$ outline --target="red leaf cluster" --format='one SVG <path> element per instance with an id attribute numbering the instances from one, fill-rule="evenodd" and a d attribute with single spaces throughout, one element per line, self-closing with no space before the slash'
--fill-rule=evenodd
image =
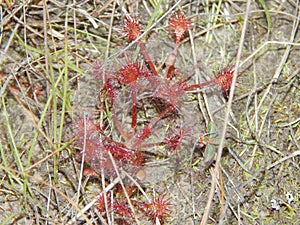
<path id="1" fill-rule="evenodd" d="M 161 195 L 157 196 L 156 197 L 154 193 L 153 199 L 152 199 L 148 202 L 143 203 L 144 209 L 147 216 L 152 219 L 153 223 L 154 222 L 158 219 L 160 222 L 161 224 L 169 215 L 169 214 L 171 211 L 170 207 L 173 205 L 169 203 L 170 199 L 165 199 L 166 194 Z"/>
<path id="2" fill-rule="evenodd" d="M 170 199 L 165 198 L 167 194 L 160 195 L 157 197 L 155 192 L 151 199 L 147 202 L 139 200 L 133 199 L 130 200 L 136 211 L 137 216 L 142 220 L 146 219 L 153 222 L 154 225 L 157 219 L 161 224 L 164 222 L 171 212 L 172 204 L 169 203 Z M 117 184 L 117 188 L 121 190 L 118 191 L 118 195 L 113 195 L 112 197 L 112 192 L 107 193 L 106 195 L 103 193 L 97 196 L 97 201 L 96 206 L 99 212 L 104 213 L 110 213 L 112 212 L 117 215 L 118 220 L 123 224 L 127 224 L 129 221 L 133 222 L 134 215 L 124 194 L 123 193 L 119 184 Z M 131 197 L 133 193 L 136 189 L 136 186 L 130 187 L 132 188 L 126 187 L 129 191 L 126 190 L 129 197 Z M 109 212 L 106 211 L 105 202 L 105 198 L 106 196 L 107 207 Z"/>
<path id="3" fill-rule="evenodd" d="M 228 66 L 220 71 L 217 75 L 215 79 L 215 83 L 220 86 L 223 90 L 226 96 L 227 97 L 228 97 L 230 89 L 232 84 L 233 74 L 234 73 L 233 66 Z"/>
<path id="4" fill-rule="evenodd" d="M 75 141 L 77 147 L 81 149 L 80 155 L 84 154 L 84 159 L 87 164 L 99 174 L 102 168 L 110 174 L 114 174 L 114 168 L 110 158 L 107 152 L 110 152 L 115 160 L 118 166 L 124 166 L 127 168 L 131 168 L 135 171 L 135 168 L 142 167 L 144 163 L 144 157 L 143 153 L 137 150 L 131 149 L 127 147 L 123 144 L 112 140 L 105 135 L 100 128 L 99 125 L 95 124 L 91 119 L 87 118 L 79 118 L 73 125 L 77 134 Z"/>
<path id="5" fill-rule="evenodd" d="M 141 77 L 146 77 L 148 76 L 148 72 L 141 67 L 143 66 L 141 66 L 136 63 L 130 63 L 125 66 L 123 66 L 118 72 L 117 70 L 117 75 L 116 80 L 123 84 L 131 84 L 135 82 Z"/>
<path id="6" fill-rule="evenodd" d="M 137 20 L 130 18 L 125 18 L 124 31 L 128 42 L 134 41 L 139 35 L 140 37 L 141 32 L 139 26 L 139 22 Z"/>
<path id="7" fill-rule="evenodd" d="M 182 11 L 175 11 L 177 12 L 173 13 L 169 20 L 169 24 L 170 28 L 174 30 L 175 35 L 176 39 L 176 44 L 178 45 L 183 37 L 184 33 L 189 30 L 191 26 L 191 22 L 190 19 L 187 18 Z"/>
<path id="8" fill-rule="evenodd" d="M 133 61 L 112 72 L 102 71 L 101 65 L 95 65 L 94 74 L 99 78 L 101 85 L 102 112 L 108 118 L 112 118 L 113 127 L 107 127 L 117 133 L 108 134 L 102 130 L 98 123 L 89 118 L 83 118 L 77 119 L 73 126 L 76 133 L 75 145 L 81 150 L 79 156 L 84 156 L 85 175 L 98 177 L 103 170 L 109 175 L 104 178 L 108 180 L 114 176 L 114 166 L 121 167 L 127 172 L 134 174 L 140 173 L 141 178 L 146 176 L 144 170 L 140 169 L 145 163 L 145 148 L 163 146 L 168 150 L 178 150 L 186 137 L 193 138 L 187 127 L 191 127 L 197 123 L 188 124 L 187 120 L 180 120 L 181 124 L 177 127 L 178 121 L 172 125 L 171 120 L 176 121 L 185 111 L 182 106 L 188 91 L 204 87 L 218 85 L 224 91 L 227 97 L 231 86 L 233 77 L 233 67 L 229 66 L 219 72 L 215 78 L 204 83 L 189 85 L 187 80 L 175 68 L 176 59 L 179 45 L 185 34 L 191 27 L 191 21 L 180 10 L 171 15 L 168 26 L 173 30 L 175 37 L 175 47 L 166 61 L 165 65 L 166 76 L 159 75 L 149 56 L 143 42 L 138 39 L 137 44 L 144 58 L 145 66 Z M 102 194 L 98 196 L 98 210 L 102 213 L 115 213 L 122 224 L 128 224 L 134 217 L 132 210 L 123 194 L 122 188 L 117 188 L 116 191 L 110 192 L 106 197 Z M 153 194 L 152 199 L 147 202 L 138 201 L 136 197 L 131 200 L 132 205 L 136 208 L 137 213 L 145 216 L 154 223 L 159 220 L 162 224 L 171 212 L 171 205 L 165 194 L 157 196 Z M 124 31 L 128 42 L 136 40 L 141 34 L 138 20 L 125 18 Z M 121 116 L 127 128 L 128 116 L 131 120 L 131 130 L 126 130 L 120 120 Z M 130 198 L 136 188 L 129 185 L 127 192 Z M 126 103 L 131 103 L 131 114 L 123 108 Z M 202 138 L 198 145 L 204 147 L 208 144 Z M 104 104 L 108 100 L 110 104 L 107 108 Z M 153 143 L 145 142 L 153 137 Z M 144 99 L 147 106 L 142 105 Z M 116 136 L 121 136 L 117 142 Z M 110 161 L 112 155 L 114 163 Z M 149 109 L 150 115 L 146 115 Z"/>

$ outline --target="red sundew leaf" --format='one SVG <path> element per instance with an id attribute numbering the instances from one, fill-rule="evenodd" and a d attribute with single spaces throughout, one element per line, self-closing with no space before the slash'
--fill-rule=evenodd
<path id="1" fill-rule="evenodd" d="M 96 78 L 99 83 L 101 93 L 108 97 L 110 106 L 111 105 L 113 105 L 117 94 L 117 90 L 118 86 L 116 82 L 115 83 L 115 78 L 111 73 L 107 71 L 103 71 L 103 65 L 99 62 L 94 62 L 93 65 L 92 75 Z"/>
<path id="2" fill-rule="evenodd" d="M 83 175 L 89 177 L 99 177 L 98 173 L 93 169 L 90 167 L 84 167 L 83 171 Z"/>
<path id="3" fill-rule="evenodd" d="M 127 38 L 127 41 L 130 42 L 134 40 L 139 36 L 140 36 L 141 32 L 139 26 L 139 22 L 137 20 L 129 18 L 125 18 L 124 31 Z"/>
<path id="4" fill-rule="evenodd" d="M 132 221 L 133 217 L 133 214 L 131 209 L 127 201 L 124 200 L 123 197 L 119 198 L 121 197 L 114 196 L 114 200 L 112 202 L 112 199 L 111 192 L 108 192 L 106 196 L 108 209 L 114 212 L 117 216 L 116 221 L 118 221 L 117 224 L 132 224 L 126 222 Z M 97 208 L 99 212 L 104 213 L 106 212 L 105 201 L 105 197 L 103 192 L 96 197 L 97 201 L 95 205 Z M 122 194 L 122 190 L 121 192 L 118 192 L 118 194 Z"/>
<path id="5" fill-rule="evenodd" d="M 121 161 L 126 163 L 130 163 L 133 167 L 134 166 L 140 167 L 144 165 L 144 153 L 140 151 L 138 151 L 132 150 L 123 145 L 118 143 L 113 143 L 115 144 L 105 144 L 104 147 L 105 150 L 111 152 L 113 156 L 116 160 Z"/>
<path id="6" fill-rule="evenodd" d="M 99 212 L 104 213 L 105 211 L 105 199 L 104 197 L 105 193 L 100 193 L 102 194 L 99 194 L 96 198 L 97 201 L 95 205 L 97 208 Z M 108 192 L 106 197 L 108 201 L 108 205 L 110 208 L 110 204 L 111 194 L 112 193 Z"/>
<path id="7" fill-rule="evenodd" d="M 221 87 L 224 91 L 226 95 L 227 98 L 232 84 L 233 74 L 234 73 L 233 66 L 228 66 L 220 71 L 217 75 L 215 79 L 215 83 Z"/>
<path id="8" fill-rule="evenodd" d="M 104 76 L 103 72 L 102 63 L 98 62 L 94 62 L 92 66 L 92 75 L 102 83 L 104 83 L 104 79 L 103 81 Z"/>
<path id="9" fill-rule="evenodd" d="M 108 176 L 111 175 L 115 175 L 115 170 L 110 158 L 103 148 L 101 148 L 101 144 L 97 143 L 93 140 L 88 140 L 87 139 L 85 147 L 86 145 L 85 151 L 82 151 L 77 155 L 76 160 L 81 162 L 83 158 L 86 166 L 92 168 L 90 169 L 94 170 L 94 174 L 89 174 L 92 175 L 100 174 L 102 169 L 103 169 Z M 88 174 L 87 174 L 85 175 L 90 175 Z M 83 156 L 84 153 L 84 158 Z"/>
<path id="10" fill-rule="evenodd" d="M 100 125 L 96 124 L 89 118 L 77 118 L 75 122 L 74 122 L 72 126 L 76 130 L 76 134 L 75 136 L 77 137 L 76 142 L 82 142 L 85 136 L 86 139 L 97 139 L 102 132 Z"/>
<path id="11" fill-rule="evenodd" d="M 121 201 L 117 201 L 115 202 L 114 202 L 113 206 L 114 212 L 118 214 L 124 218 L 124 217 L 127 218 L 133 218 L 133 215 L 131 210 L 127 202 Z"/>
<path id="12" fill-rule="evenodd" d="M 175 11 L 177 12 L 173 13 L 169 20 L 169 25 L 174 31 L 176 39 L 176 44 L 178 45 L 183 37 L 184 33 L 191 28 L 191 21 L 184 15 L 182 11 Z"/>
<path id="13" fill-rule="evenodd" d="M 148 202 L 143 203 L 143 205 L 146 211 L 146 215 L 153 221 L 157 221 L 155 220 L 157 219 L 162 223 L 169 215 L 171 211 L 170 207 L 173 205 L 169 203 L 170 199 L 165 199 L 166 194 L 156 196 L 154 193 L 153 199 L 152 199 Z"/>
<path id="14" fill-rule="evenodd" d="M 126 197 L 123 191 L 122 185 L 119 183 L 116 184 L 117 192 L 119 195 L 120 196 L 117 198 L 122 199 L 126 200 Z M 131 186 L 127 184 L 126 186 L 125 184 L 125 188 L 127 193 L 130 198 L 134 192 L 135 192 L 137 188 L 138 187 L 134 185 L 132 186 Z"/>
<path id="15" fill-rule="evenodd" d="M 132 150 L 122 147 L 115 146 L 111 145 L 104 145 L 105 150 L 111 152 L 115 158 L 115 159 L 120 160 L 125 159 L 129 159 L 133 157 L 134 153 Z"/>
<path id="16" fill-rule="evenodd" d="M 141 67 L 138 63 L 129 63 L 128 65 L 124 66 L 118 71 L 117 72 L 116 80 L 124 84 L 131 84 L 136 82 L 139 78 L 148 76 L 148 72 Z"/>
<path id="17" fill-rule="evenodd" d="M 165 100 L 168 103 L 174 106 L 174 108 L 176 108 L 180 102 L 182 96 L 186 93 L 185 91 L 186 85 L 184 81 L 180 80 L 178 81 L 161 81 L 160 84 L 157 85 L 157 88 L 154 94 L 154 97 L 160 98 Z"/>
<path id="18" fill-rule="evenodd" d="M 140 76 L 140 69 L 138 65 L 136 64 L 129 64 L 121 68 L 118 72 L 118 73 L 120 76 L 119 80 L 121 83 L 128 84 L 135 82 Z"/>
<path id="19" fill-rule="evenodd" d="M 112 79 L 109 79 L 108 81 L 107 79 L 107 83 L 106 81 L 102 90 L 104 92 L 105 92 L 107 97 L 109 97 L 110 101 L 110 105 L 113 105 L 115 101 L 116 96 L 117 94 L 116 95 L 117 90 L 112 81 Z"/>
<path id="20" fill-rule="evenodd" d="M 140 151 L 137 151 L 131 158 L 130 160 L 134 166 L 141 167 L 144 165 L 145 161 L 144 153 Z"/>
<path id="21" fill-rule="evenodd" d="M 149 124 L 147 125 L 146 125 L 142 131 L 140 132 L 142 133 L 137 134 L 135 138 L 134 137 L 133 146 L 135 146 L 139 144 L 144 140 L 150 136 L 152 132 L 151 130 L 151 126 Z"/>
<path id="22" fill-rule="evenodd" d="M 172 150 L 176 150 L 179 145 L 181 142 L 183 137 L 183 133 L 181 131 L 180 134 L 177 134 L 167 139 L 166 141 L 168 148 Z"/>

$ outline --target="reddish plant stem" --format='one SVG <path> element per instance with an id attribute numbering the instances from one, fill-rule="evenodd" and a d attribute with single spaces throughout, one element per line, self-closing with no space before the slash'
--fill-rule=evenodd
<path id="1" fill-rule="evenodd" d="M 187 91 L 196 89 L 206 87 L 212 86 L 216 84 L 215 81 L 215 79 L 213 79 L 213 80 L 205 82 L 200 84 L 196 84 L 185 87 L 185 89 L 183 90 Z"/>
<path id="2" fill-rule="evenodd" d="M 169 107 L 160 113 L 147 124 L 142 131 L 135 135 L 135 138 L 134 136 L 132 145 L 133 149 L 135 147 L 138 145 L 150 135 L 152 131 L 151 130 L 154 125 L 165 115 L 168 113 L 172 112 L 174 110 L 174 106 L 172 105 L 169 106 Z"/>
<path id="3" fill-rule="evenodd" d="M 116 113 L 112 113 L 112 117 L 114 121 L 114 124 L 122 137 L 124 138 L 125 142 L 128 142 L 130 138 L 128 134 L 124 131 L 116 115 L 114 114 Z"/>
<path id="4" fill-rule="evenodd" d="M 134 135 L 136 131 L 137 119 L 137 108 L 136 104 L 137 100 L 137 96 L 136 89 L 134 88 L 131 93 L 132 101 L 132 122 L 131 126 L 133 130 Z"/>
<path id="5" fill-rule="evenodd" d="M 129 159 L 133 157 L 134 151 L 131 150 L 126 148 L 112 145 L 104 145 L 105 150 L 111 152 L 113 154 L 115 154 L 117 160 L 118 159 Z"/>
<path id="6" fill-rule="evenodd" d="M 149 67 L 151 71 L 154 76 L 158 76 L 158 74 L 152 62 L 143 42 L 142 41 L 138 41 L 138 45 L 140 48 L 142 52 Z"/>
<path id="7" fill-rule="evenodd" d="M 175 66 L 174 66 L 176 61 L 177 53 L 179 45 L 176 45 L 172 53 L 170 53 L 165 62 L 166 67 L 168 68 L 166 78 L 169 79 L 174 76 L 175 70 Z"/>
<path id="8" fill-rule="evenodd" d="M 166 78 L 169 79 L 174 76 L 175 71 L 175 67 L 172 65 L 173 66 L 169 66 L 167 71 L 167 75 Z"/>

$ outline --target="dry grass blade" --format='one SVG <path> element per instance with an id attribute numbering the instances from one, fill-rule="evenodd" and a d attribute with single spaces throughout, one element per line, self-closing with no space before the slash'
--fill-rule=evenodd
<path id="1" fill-rule="evenodd" d="M 212 200 L 215 193 L 215 190 L 218 177 L 221 160 L 226 133 L 227 131 L 227 122 L 228 124 L 231 108 L 236 83 L 238 72 L 238 70 L 241 58 L 242 52 L 242 48 L 244 41 L 245 36 L 247 27 L 249 13 L 251 2 L 251 0 L 248 0 L 247 3 L 245 11 L 243 28 L 242 31 L 240 39 L 239 46 L 236 58 L 236 63 L 235 65 L 233 78 L 232 85 L 230 92 L 229 99 L 227 105 L 223 128 L 222 130 L 220 143 L 218 147 L 218 149 L 215 166 L 212 176 L 212 179 L 211 186 L 206 206 L 200 224 L 203 225 L 207 224 L 207 222 L 209 215 Z"/>

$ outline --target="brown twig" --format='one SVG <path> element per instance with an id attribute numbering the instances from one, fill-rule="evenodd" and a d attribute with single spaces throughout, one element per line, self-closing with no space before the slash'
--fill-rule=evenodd
<path id="1" fill-rule="evenodd" d="M 201 220 L 200 225 L 206 225 L 207 223 L 210 211 L 213 198 L 214 197 L 218 174 L 220 169 L 221 158 L 227 129 L 227 124 L 229 120 L 230 113 L 233 100 L 233 96 L 234 94 L 238 71 L 239 66 L 242 53 L 242 49 L 246 32 L 247 25 L 251 0 L 247 0 L 246 10 L 245 13 L 245 17 L 242 31 L 238 50 L 236 58 L 236 62 L 234 70 L 232 84 L 231 88 L 227 105 L 227 108 L 225 116 L 224 123 L 221 135 L 220 143 L 218 149 L 216 160 L 215 167 L 212 173 L 212 177 L 211 186 L 206 206 Z"/>

